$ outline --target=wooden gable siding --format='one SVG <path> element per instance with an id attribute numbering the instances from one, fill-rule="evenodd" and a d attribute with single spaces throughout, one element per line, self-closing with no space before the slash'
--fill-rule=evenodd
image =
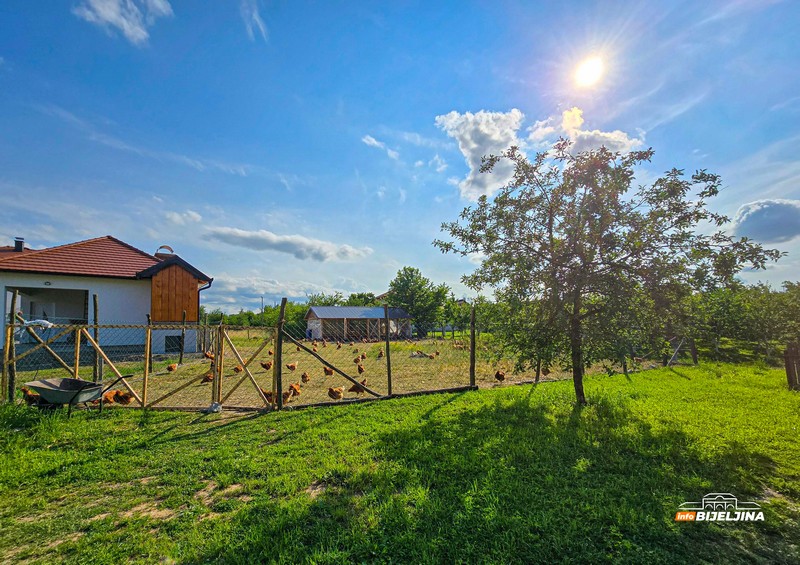
<path id="1" fill-rule="evenodd" d="M 172 265 L 155 274 L 152 278 L 151 289 L 151 317 L 154 322 L 180 322 L 182 318 L 182 313 L 185 309 L 187 322 L 198 322 L 198 307 L 199 281 L 185 270 L 177 265 Z"/>

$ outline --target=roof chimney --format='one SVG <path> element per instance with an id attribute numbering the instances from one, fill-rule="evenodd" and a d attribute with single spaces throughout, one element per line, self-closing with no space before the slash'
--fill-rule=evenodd
<path id="1" fill-rule="evenodd" d="M 14 246 L 14 251 L 17 252 L 23 252 L 24 250 L 24 238 L 20 237 L 15 237 Z"/>

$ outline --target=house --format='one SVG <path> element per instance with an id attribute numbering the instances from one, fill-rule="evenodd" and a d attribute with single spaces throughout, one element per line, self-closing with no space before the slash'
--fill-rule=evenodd
<path id="1" fill-rule="evenodd" d="M 383 339 L 385 335 L 384 307 L 326 306 L 311 306 L 305 317 L 307 324 L 306 337 L 315 339 L 342 340 Z M 405 311 L 400 308 L 389 307 L 388 311 L 389 317 L 389 329 L 390 337 L 401 338 L 411 338 L 411 318 Z"/>
<path id="2" fill-rule="evenodd" d="M 111 236 L 105 236 L 74 243 L 38 250 L 26 249 L 21 238 L 16 239 L 14 248 L 0 247 L 0 286 L 3 290 L 3 336 L 9 317 L 13 292 L 18 291 L 17 311 L 27 320 L 44 320 L 58 324 L 84 324 L 88 323 L 146 325 L 148 313 L 154 324 L 180 323 L 185 310 L 187 323 L 198 323 L 200 292 L 210 286 L 213 280 L 172 252 L 168 246 L 162 246 L 153 256 Z M 115 347 L 122 351 L 141 351 L 144 345 L 144 328 L 105 332 L 100 340 L 103 347 Z M 165 353 L 180 349 L 179 330 L 162 330 L 153 333 L 153 353 Z M 186 351 L 194 351 L 196 338 L 188 334 L 184 342 Z M 22 346 L 33 338 L 21 332 L 17 338 Z M 98 308 L 95 314 L 93 295 L 97 295 Z M 66 336 L 63 341 L 74 343 L 74 337 Z"/>

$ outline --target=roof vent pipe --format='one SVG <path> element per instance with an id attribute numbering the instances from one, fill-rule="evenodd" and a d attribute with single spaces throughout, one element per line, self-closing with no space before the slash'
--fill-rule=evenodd
<path id="1" fill-rule="evenodd" d="M 14 246 L 14 251 L 17 252 L 23 252 L 24 250 L 24 238 L 20 237 L 15 237 Z"/>

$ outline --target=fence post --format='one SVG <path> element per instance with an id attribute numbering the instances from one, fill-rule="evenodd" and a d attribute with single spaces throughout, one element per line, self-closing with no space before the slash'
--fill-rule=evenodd
<path id="1" fill-rule="evenodd" d="M 796 390 L 800 389 L 800 384 L 798 383 L 797 364 L 800 359 L 800 346 L 796 343 L 788 343 L 784 355 L 785 367 L 789 389 L 792 390 Z"/>
<path id="2" fill-rule="evenodd" d="M 74 365 L 74 378 L 79 380 L 80 360 L 80 353 L 81 331 L 79 327 L 75 331 L 75 345 L 74 352 L 75 356 Z"/>
<path id="3" fill-rule="evenodd" d="M 276 402 L 278 410 L 282 409 L 283 405 L 282 394 L 282 360 L 283 338 L 285 319 L 285 310 L 287 302 L 287 298 L 283 297 L 281 301 L 275 339 L 275 350 L 273 370 L 273 401 Z"/>
<path id="4" fill-rule="evenodd" d="M 215 397 L 214 397 L 213 402 L 221 403 L 222 395 L 222 383 L 224 368 L 224 351 L 225 345 L 224 335 L 225 329 L 222 323 L 220 323 L 217 332 L 217 350 L 215 354 L 215 365 L 217 372 L 213 388 Z"/>
<path id="5" fill-rule="evenodd" d="M 469 376 L 470 380 L 470 386 L 476 386 L 476 362 L 475 358 L 476 346 L 475 323 L 475 308 L 473 304 L 471 308 L 470 319 L 470 372 Z"/>
<path id="6" fill-rule="evenodd" d="M 98 325 L 99 321 L 98 312 L 98 295 L 93 293 L 93 315 L 94 319 L 93 336 L 94 340 L 98 345 L 100 343 L 99 336 L 99 330 Z M 97 383 L 100 379 L 99 362 L 100 357 L 96 350 L 92 347 L 93 355 L 93 381 Z"/>
<path id="7" fill-rule="evenodd" d="M 142 404 L 143 408 L 147 406 L 148 385 L 149 375 L 149 367 L 146 360 L 149 359 L 152 344 L 151 343 L 152 336 L 149 324 L 146 328 L 145 341 L 145 359 L 143 377 Z"/>
<path id="8" fill-rule="evenodd" d="M 15 322 L 16 311 L 18 300 L 19 291 L 15 290 L 12 297 L 11 308 L 8 324 L 10 330 L 8 342 L 8 358 L 10 362 L 7 369 L 8 386 L 7 391 L 8 396 L 7 399 L 9 403 L 13 403 L 15 400 L 16 376 L 16 364 L 14 360 L 16 355 L 15 348 L 15 340 L 13 330 L 13 325 Z"/>
<path id="9" fill-rule="evenodd" d="M 385 339 L 385 352 L 387 367 L 387 392 L 388 396 L 392 396 L 392 375 L 391 368 L 390 345 L 389 317 L 388 308 L 388 304 L 384 304 Z"/>
<path id="10" fill-rule="evenodd" d="M 147 354 L 146 363 L 148 364 L 149 370 L 151 373 L 153 371 L 152 350 L 152 346 Z M 151 316 L 150 314 L 147 314 L 147 322 L 148 328 L 150 328 L 152 323 Z"/>
<path id="11" fill-rule="evenodd" d="M 185 337 L 186 327 L 185 329 L 186 321 L 186 312 L 184 309 L 182 312 L 182 318 L 181 337 L 180 342 L 179 365 L 183 365 L 183 359 L 185 344 Z"/>

